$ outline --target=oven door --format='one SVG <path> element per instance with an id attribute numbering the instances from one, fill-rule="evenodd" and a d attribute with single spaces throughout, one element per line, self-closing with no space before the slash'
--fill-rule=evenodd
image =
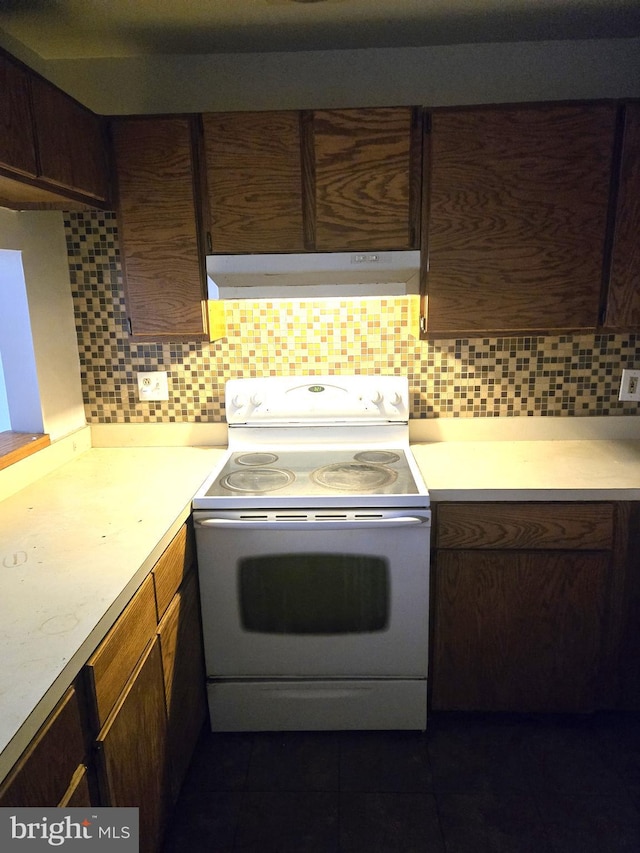
<path id="1" fill-rule="evenodd" d="M 428 510 L 385 510 L 290 512 L 198 511 L 194 513 L 200 582 L 207 673 L 210 678 L 291 678 L 358 677 L 425 678 L 427 673 L 430 514 Z"/>

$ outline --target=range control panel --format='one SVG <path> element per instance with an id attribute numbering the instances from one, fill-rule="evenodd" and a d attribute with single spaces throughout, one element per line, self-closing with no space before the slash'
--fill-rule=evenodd
<path id="1" fill-rule="evenodd" d="M 269 377 L 228 380 L 225 391 L 226 419 L 229 424 L 276 424 L 313 422 L 338 423 L 348 422 L 409 421 L 408 378 L 397 376 L 364 375 L 324 376 Z"/>

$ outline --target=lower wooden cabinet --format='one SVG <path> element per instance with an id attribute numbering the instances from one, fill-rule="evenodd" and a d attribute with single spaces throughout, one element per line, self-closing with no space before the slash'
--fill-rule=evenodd
<path id="1" fill-rule="evenodd" d="M 635 502 L 628 505 L 628 537 L 625 543 L 626 547 L 625 572 L 620 584 L 619 600 L 620 604 L 615 613 L 615 623 L 619 628 L 615 645 L 616 655 L 613 663 L 617 671 L 619 684 L 618 697 L 618 707 L 628 710 L 640 711 L 640 502 Z"/>
<path id="2" fill-rule="evenodd" d="M 153 639 L 156 631 L 156 614 L 153 578 L 149 575 L 142 584 L 110 631 L 89 660 L 85 668 L 88 681 L 88 694 L 94 718 L 93 728 L 96 731 L 104 725 L 118 698 L 122 694 L 135 666 L 149 642 Z"/>
<path id="3" fill-rule="evenodd" d="M 151 853 L 159 850 L 171 807 L 176 801 L 206 715 L 205 679 L 193 531 L 185 524 L 178 532 L 87 664 L 86 671 L 94 719 L 97 770 L 102 804 L 110 806 L 131 806 L 139 808 L 140 830 L 140 850 Z"/>
<path id="4" fill-rule="evenodd" d="M 180 589 L 175 595 L 158 627 L 161 645 L 166 704 L 168 719 L 168 747 L 171 799 L 176 801 L 207 714 L 205 676 L 197 576 L 196 571 L 191 571 Z"/>
<path id="5" fill-rule="evenodd" d="M 161 654 L 158 637 L 154 637 L 147 647 L 126 685 L 122 694 L 96 740 L 98 772 L 104 806 L 138 806 L 139 812 L 140 850 L 152 852 L 159 850 L 168 814 L 169 795 L 167 769 L 167 724 Z"/>
<path id="6" fill-rule="evenodd" d="M 490 551 L 480 552 L 462 550 L 440 553 L 437 559 L 437 579 L 436 640 L 432 704 L 434 708 L 515 711 L 580 711 L 594 709 L 603 645 L 603 620 L 609 562 L 607 553 L 542 552 L 512 553 Z"/>
<path id="7" fill-rule="evenodd" d="M 0 806 L 118 806 L 139 808 L 141 852 L 158 853 L 171 808 L 177 798 L 207 714 L 201 623 L 193 531 L 186 523 L 181 527 L 101 643 L 89 659 L 75 685 L 70 687 L 0 787 Z"/>
<path id="8" fill-rule="evenodd" d="M 436 541 L 433 583 L 433 631 L 431 681 L 431 707 L 436 710 L 523 711 L 590 711 L 602 704 L 602 675 L 610 662 L 609 633 L 615 559 L 614 509 L 613 504 L 468 504 L 443 504 L 437 508 Z"/>
<path id="9" fill-rule="evenodd" d="M 59 805 L 84 805 L 97 804 L 90 791 L 86 765 L 87 755 L 86 731 L 77 690 L 73 685 L 67 691 L 0 787 L 0 807 L 47 807 Z"/>

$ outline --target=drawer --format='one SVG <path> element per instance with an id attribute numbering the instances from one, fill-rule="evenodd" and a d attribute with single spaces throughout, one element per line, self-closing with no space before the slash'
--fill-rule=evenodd
<path id="1" fill-rule="evenodd" d="M 195 552 L 192 530 L 185 523 L 161 556 L 152 570 L 155 592 L 158 622 L 159 622 L 187 573 L 195 561 Z"/>
<path id="2" fill-rule="evenodd" d="M 611 503 L 452 503 L 438 505 L 435 541 L 439 549 L 540 549 L 607 550 L 613 548 L 614 523 L 614 509 Z"/>
<path id="3" fill-rule="evenodd" d="M 64 796 L 77 768 L 85 758 L 85 745 L 81 711 L 76 690 L 71 686 L 52 712 L 6 779 L 0 787 L 0 807 L 18 806 L 23 807 L 46 807 L 57 806 Z"/>
<path id="4" fill-rule="evenodd" d="M 153 577 L 149 574 L 122 614 L 88 662 L 86 668 L 94 707 L 96 728 L 101 728 L 123 689 L 143 651 L 155 634 L 157 625 Z"/>

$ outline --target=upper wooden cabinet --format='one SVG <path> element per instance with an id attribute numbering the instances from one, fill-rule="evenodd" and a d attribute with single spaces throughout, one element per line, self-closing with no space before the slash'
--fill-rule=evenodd
<path id="1" fill-rule="evenodd" d="M 105 140 L 103 130 L 103 120 L 66 95 L 60 90 L 41 78 L 33 77 L 31 81 L 34 117 L 40 164 L 40 173 L 42 177 L 60 186 L 92 197 L 102 202 L 109 198 L 109 187 Z"/>
<path id="2" fill-rule="evenodd" d="M 69 209 L 107 206 L 110 194 L 106 144 L 103 132 L 103 120 L 47 81 L 31 72 L 9 56 L 0 53 L 0 203 L 8 207 L 56 207 Z"/>
<path id="3" fill-rule="evenodd" d="M 196 119 L 188 116 L 119 118 L 112 120 L 111 127 L 118 192 L 118 219 L 130 329 L 135 338 L 156 340 L 188 338 L 201 339 L 207 336 L 206 288 L 201 220 L 202 196 L 198 159 L 198 131 Z"/>
<path id="4" fill-rule="evenodd" d="M 313 159 L 310 180 L 311 217 L 315 225 L 315 250 L 322 251 L 359 249 L 370 250 L 419 248 L 418 235 L 421 177 L 421 125 L 418 110 L 410 107 L 389 108 L 317 110 L 310 114 Z"/>
<path id="5" fill-rule="evenodd" d="M 211 247 L 214 253 L 229 254 L 247 252 L 304 252 L 300 115 L 292 110 L 260 113 L 216 113 L 203 115 L 206 158 L 206 169 L 209 195 Z"/>
<path id="6" fill-rule="evenodd" d="M 214 253 L 277 252 L 403 249 L 418 247 L 421 179 L 421 143 L 420 110 L 409 107 L 322 110 L 305 112 L 222 113 L 203 116 L 210 215 L 211 248 Z"/>
<path id="7" fill-rule="evenodd" d="M 625 105 L 619 181 L 615 217 L 615 225 L 606 317 L 605 324 L 607 328 L 640 328 L 640 102 L 632 102 Z"/>
<path id="8" fill-rule="evenodd" d="M 427 333 L 437 334 L 595 329 L 599 321 L 616 116 L 615 106 L 606 102 L 580 105 L 544 105 L 446 110 L 433 112 L 425 160 L 429 174 L 423 247 L 428 256 L 426 283 Z"/>
<path id="9" fill-rule="evenodd" d="M 26 71 L 4 56 L 0 54 L 0 165 L 32 177 L 37 175 L 36 149 L 34 131 L 31 117 L 29 76 Z"/>

